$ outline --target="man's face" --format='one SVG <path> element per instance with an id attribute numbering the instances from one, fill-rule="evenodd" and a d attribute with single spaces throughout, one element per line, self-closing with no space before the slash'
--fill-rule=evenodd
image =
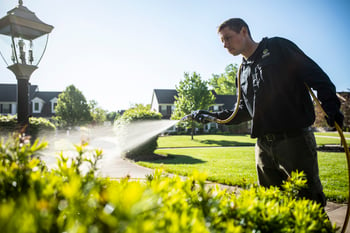
<path id="1" fill-rule="evenodd" d="M 245 48 L 245 39 L 243 31 L 243 29 L 239 32 L 241 33 L 237 33 L 229 28 L 230 27 L 224 27 L 219 33 L 220 38 L 224 46 L 232 55 L 236 56 L 242 53 Z"/>

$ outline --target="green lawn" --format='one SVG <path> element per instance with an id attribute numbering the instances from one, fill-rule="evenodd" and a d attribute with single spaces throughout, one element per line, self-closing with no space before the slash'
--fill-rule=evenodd
<path id="1" fill-rule="evenodd" d="M 222 146 L 254 146 L 256 142 L 256 139 L 252 139 L 249 135 L 195 135 L 192 141 L 190 135 L 180 135 L 178 136 L 169 136 L 159 137 L 158 142 L 158 148 L 168 148 L 191 147 L 199 147 Z M 315 133 L 316 141 L 318 145 L 340 145 L 340 138 L 337 132 L 330 132 L 328 133 Z M 350 134 L 346 132 L 345 136 L 349 145 L 350 143 Z"/>
<path id="2" fill-rule="evenodd" d="M 183 136 L 172 136 L 160 137 L 158 141 L 159 148 L 155 152 L 166 157 L 161 159 L 147 162 L 138 162 L 140 165 L 152 168 L 162 168 L 168 172 L 183 175 L 191 174 L 195 170 L 207 173 L 208 180 L 231 185 L 245 186 L 256 182 L 256 175 L 254 153 L 254 145 L 256 140 L 252 139 L 248 136 L 220 135 L 196 135 L 192 141 L 189 135 Z M 333 153 L 319 152 L 320 175 L 327 198 L 334 201 L 343 202 L 348 198 L 348 184 L 347 165 L 346 158 L 344 153 Z M 333 138 L 316 137 L 318 144 L 339 144 L 339 140 L 335 142 Z"/>
<path id="3" fill-rule="evenodd" d="M 337 131 L 334 131 L 330 132 L 315 132 L 315 135 L 330 136 L 334 136 L 339 137 L 339 135 Z M 344 136 L 348 138 L 350 138 L 350 132 L 343 132 Z"/>
<path id="4" fill-rule="evenodd" d="M 318 145 L 324 145 L 329 144 L 340 145 L 341 142 L 340 139 L 338 132 L 329 132 L 325 133 L 315 133 L 316 140 Z M 350 134 L 348 133 L 344 133 L 344 135 L 348 144 L 350 144 Z"/>

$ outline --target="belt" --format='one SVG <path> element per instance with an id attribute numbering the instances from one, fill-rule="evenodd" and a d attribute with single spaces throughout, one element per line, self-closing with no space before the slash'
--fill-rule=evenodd
<path id="1" fill-rule="evenodd" d="M 286 139 L 291 138 L 297 137 L 303 135 L 304 133 L 309 131 L 309 128 L 303 128 L 301 129 L 288 131 L 275 133 L 269 133 L 264 135 L 260 137 L 258 137 L 269 142 L 277 141 Z"/>

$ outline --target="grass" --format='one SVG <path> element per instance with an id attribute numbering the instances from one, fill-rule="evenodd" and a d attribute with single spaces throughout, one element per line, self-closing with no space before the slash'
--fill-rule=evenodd
<path id="1" fill-rule="evenodd" d="M 348 198 L 348 190 L 349 186 L 348 181 L 348 171 L 346 157 L 344 153 L 340 153 L 318 152 L 319 169 L 320 177 L 326 196 L 328 199 L 341 202 Z"/>
<path id="2" fill-rule="evenodd" d="M 158 148 L 168 148 L 191 147 L 201 147 L 224 146 L 254 146 L 256 142 L 256 139 L 252 139 L 249 135 L 195 135 L 193 141 L 190 135 L 177 135 L 175 136 L 171 136 L 159 137 L 158 142 Z M 328 133 L 315 133 L 317 145 L 340 145 L 340 138 L 337 132 L 330 132 Z M 345 134 L 348 144 L 350 144 L 350 134 Z"/>
<path id="3" fill-rule="evenodd" d="M 252 139 L 247 135 L 195 135 L 194 140 L 188 135 L 182 136 L 174 136 L 160 137 L 158 141 L 159 148 L 154 153 L 165 156 L 164 158 L 157 160 L 137 163 L 141 165 L 152 168 L 162 168 L 166 171 L 172 173 L 186 176 L 190 174 L 195 170 L 207 173 L 208 180 L 219 183 L 231 185 L 246 186 L 257 182 L 255 166 L 254 146 L 257 139 Z M 320 172 L 320 177 L 328 200 L 340 202 L 345 202 L 348 198 L 348 179 L 346 158 L 343 153 L 318 152 Z M 339 144 L 339 139 L 320 137 L 316 137 L 318 145 L 331 144 Z M 327 136 L 323 132 L 320 136 Z"/>
<path id="4" fill-rule="evenodd" d="M 337 131 L 331 131 L 333 132 L 328 131 L 330 132 L 315 132 L 315 135 L 322 136 L 328 136 L 328 137 L 330 136 L 339 137 L 339 135 Z M 350 132 L 343 132 L 345 137 L 350 138 Z"/>
<path id="5" fill-rule="evenodd" d="M 231 185 L 238 185 L 243 186 L 256 182 L 255 168 L 254 161 L 254 147 L 239 147 L 235 148 L 231 147 L 224 147 L 222 148 L 210 148 L 172 149 L 156 150 L 156 153 L 162 155 L 167 155 L 166 159 L 157 160 L 150 162 L 142 162 L 139 164 L 154 168 L 162 168 L 169 172 L 186 176 L 190 174 L 195 170 L 209 174 L 208 180 Z"/>
<path id="6" fill-rule="evenodd" d="M 322 133 L 319 132 L 315 133 L 316 140 L 318 145 L 329 145 L 331 144 L 336 145 L 340 145 L 341 141 L 338 132 L 330 132 Z M 350 134 L 348 133 L 344 133 L 344 135 L 346 139 L 348 146 L 350 143 Z"/>

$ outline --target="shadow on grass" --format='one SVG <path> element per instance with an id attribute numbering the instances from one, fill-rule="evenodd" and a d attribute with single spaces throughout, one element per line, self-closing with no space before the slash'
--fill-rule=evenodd
<path id="1" fill-rule="evenodd" d="M 243 142 L 227 140 L 201 140 L 200 142 L 204 144 L 211 144 L 221 146 L 254 146 L 255 144 L 256 143 L 247 142 Z"/>
<path id="2" fill-rule="evenodd" d="M 158 164 L 193 164 L 206 163 L 207 161 L 202 160 L 194 158 L 190 156 L 182 155 L 168 154 L 167 156 L 159 155 L 157 155 L 158 159 L 150 160 L 146 161 L 148 162 Z"/>

